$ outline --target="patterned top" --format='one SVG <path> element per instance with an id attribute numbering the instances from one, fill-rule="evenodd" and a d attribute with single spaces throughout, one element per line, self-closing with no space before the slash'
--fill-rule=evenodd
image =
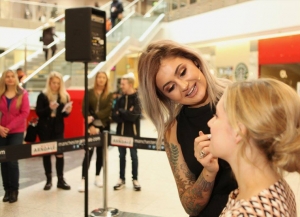
<path id="1" fill-rule="evenodd" d="M 285 180 L 281 179 L 267 189 L 263 190 L 257 195 L 250 198 L 250 200 L 235 200 L 239 193 L 238 189 L 234 190 L 230 195 L 226 206 L 221 213 L 220 217 L 297 217 L 295 197 L 291 189 Z"/>

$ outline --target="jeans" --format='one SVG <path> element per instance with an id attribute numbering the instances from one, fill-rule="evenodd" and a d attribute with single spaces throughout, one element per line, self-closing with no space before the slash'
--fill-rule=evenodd
<path id="1" fill-rule="evenodd" d="M 132 178 L 133 180 L 137 180 L 138 174 L 138 162 L 137 149 L 135 148 L 129 148 L 132 162 Z M 126 148 L 124 147 L 118 147 L 119 151 L 120 165 L 120 179 L 124 180 L 125 182 L 125 176 L 126 158 Z"/>
<path id="2" fill-rule="evenodd" d="M 64 160 L 64 156 L 60 157 L 56 156 L 58 155 L 64 155 L 62 154 L 58 154 L 56 155 L 55 154 L 56 160 L 56 168 L 57 176 L 63 176 Z M 52 170 L 51 155 L 45 155 L 47 156 L 43 156 L 43 164 L 44 166 L 46 176 L 48 174 L 52 174 Z"/>
<path id="3" fill-rule="evenodd" d="M 97 153 L 96 160 L 96 176 L 99 175 L 103 164 L 103 148 L 101 147 L 96 147 L 96 155 Z M 86 157 L 85 155 L 82 165 L 82 176 L 83 180 L 85 178 L 86 170 Z M 94 147 L 90 147 L 89 150 L 89 158 L 88 167 L 89 167 L 91 159 L 93 155 L 94 151 Z"/>
<path id="4" fill-rule="evenodd" d="M 19 188 L 19 166 L 18 161 L 12 161 L 8 162 L 2 162 L 1 165 L 1 170 L 3 185 L 5 191 L 17 191 Z M 7 146 L 17 145 L 21 145 L 23 141 L 24 137 L 24 133 L 15 133 L 11 134 L 8 134 L 6 138 L 4 138 L 0 137 L 0 147 Z"/>

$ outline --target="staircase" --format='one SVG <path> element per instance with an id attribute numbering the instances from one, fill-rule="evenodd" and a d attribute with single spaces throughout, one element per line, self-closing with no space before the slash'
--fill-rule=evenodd
<path id="1" fill-rule="evenodd" d="M 93 84 L 94 75 L 99 71 L 109 71 L 122 57 L 130 52 L 137 52 L 144 48 L 159 30 L 160 23 L 162 22 L 164 15 L 156 15 L 151 12 L 147 13 L 147 16 L 143 16 L 135 11 L 140 0 L 136 0 L 124 7 L 124 17 L 122 21 L 106 34 L 107 42 L 107 57 L 105 62 L 88 64 L 88 73 L 89 83 Z M 35 33 L 28 38 L 24 40 L 21 49 L 24 49 L 24 43 L 27 43 L 28 51 L 30 51 L 29 47 L 32 47 L 31 52 L 33 52 L 26 57 L 26 66 L 23 60 L 9 67 L 13 70 L 19 67 L 26 68 L 28 81 L 26 83 L 26 88 L 30 91 L 40 91 L 45 87 L 47 75 L 52 71 L 57 71 L 64 75 L 64 81 L 69 80 L 70 85 L 65 85 L 68 86 L 84 87 L 84 64 L 76 62 L 72 63 L 65 61 L 65 52 L 64 43 L 65 33 L 63 32 L 64 28 L 64 23 L 59 23 L 59 28 L 61 32 L 56 32 L 62 40 L 57 46 L 58 48 L 54 57 L 45 62 L 44 57 L 44 53 L 41 47 L 41 42 L 38 40 L 41 35 L 42 26 L 35 30 Z M 0 53 L 0 66 L 3 61 L 7 62 L 9 58 L 10 54 L 7 54 L 3 59 Z M 11 53 L 14 54 L 19 47 L 12 49 Z M 29 45 L 29 40 L 36 45 L 31 44 Z"/>

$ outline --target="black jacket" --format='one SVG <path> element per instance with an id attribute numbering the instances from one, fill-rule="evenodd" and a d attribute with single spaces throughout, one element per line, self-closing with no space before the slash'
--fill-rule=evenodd
<path id="1" fill-rule="evenodd" d="M 49 101 L 47 97 L 44 93 L 40 93 L 37 99 L 36 109 L 36 113 L 39 119 L 38 121 L 37 128 L 39 139 L 42 141 L 49 140 L 62 139 L 64 134 L 64 118 L 68 116 L 69 114 L 65 112 L 61 112 L 66 104 L 61 103 L 60 100 L 60 96 L 58 96 L 57 103 L 58 101 L 59 105 L 57 108 L 56 113 L 56 117 L 51 117 L 51 110 L 49 106 Z"/>
<path id="2" fill-rule="evenodd" d="M 113 18 L 117 18 L 118 16 L 118 14 L 122 13 L 124 11 L 123 7 L 122 2 L 121 2 L 118 0 L 113 0 L 111 4 L 110 10 L 111 12 L 111 17 Z M 112 8 L 115 8 L 115 11 L 112 11 Z"/>
<path id="3" fill-rule="evenodd" d="M 121 96 L 117 101 L 115 106 L 113 110 L 112 118 L 116 123 L 117 121 L 117 132 L 115 132 L 119 135 L 130 136 L 134 136 L 139 137 L 140 135 L 140 124 L 141 110 L 138 98 L 137 93 L 133 93 L 135 94 Z"/>

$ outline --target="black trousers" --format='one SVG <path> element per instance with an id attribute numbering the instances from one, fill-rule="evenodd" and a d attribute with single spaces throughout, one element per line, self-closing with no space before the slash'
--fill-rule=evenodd
<path id="1" fill-rule="evenodd" d="M 96 147 L 96 175 L 98 175 L 100 174 L 103 163 L 103 148 L 101 147 Z M 82 165 L 82 178 L 85 179 L 86 171 L 87 170 L 86 165 L 86 154 L 85 156 Z M 89 156 L 88 167 L 89 169 L 90 162 L 94 152 L 95 147 L 90 147 L 89 150 Z"/>
<path id="2" fill-rule="evenodd" d="M 57 155 L 55 155 L 56 159 L 56 168 L 57 176 L 63 176 L 64 161 L 64 157 L 57 157 Z M 51 174 L 52 172 L 51 155 L 46 155 L 48 156 L 43 156 L 43 163 L 45 171 L 45 174 Z M 57 154 L 60 155 L 64 155 L 62 154 Z"/>
<path id="3" fill-rule="evenodd" d="M 101 169 L 103 165 L 103 148 L 102 146 L 100 147 L 96 147 L 96 171 L 95 176 L 100 175 Z M 82 165 L 82 179 L 85 179 L 86 171 L 89 168 L 91 159 L 93 155 L 95 147 L 91 147 L 90 146 L 89 151 L 88 168 L 86 168 L 86 154 L 85 156 Z M 107 123 L 105 128 L 100 129 L 102 134 L 103 130 L 110 131 L 110 123 Z"/>

